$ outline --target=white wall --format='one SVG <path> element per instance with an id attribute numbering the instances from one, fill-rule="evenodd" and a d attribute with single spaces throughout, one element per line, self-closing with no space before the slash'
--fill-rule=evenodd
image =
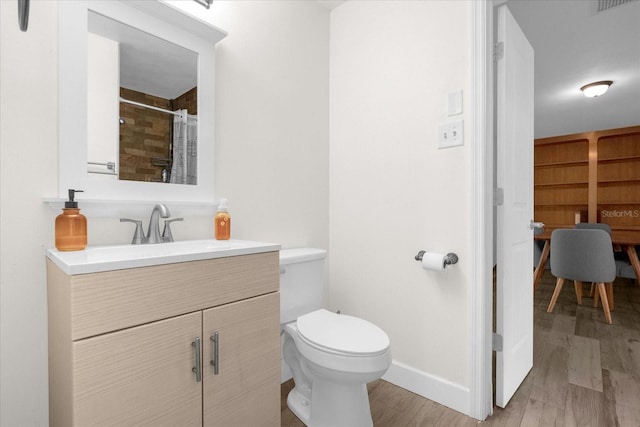
<path id="1" fill-rule="evenodd" d="M 470 1 L 349 1 L 331 13 L 330 100 L 330 307 L 365 318 L 381 326 L 390 336 L 394 363 L 386 378 L 419 393 L 460 410 L 467 408 L 470 382 L 469 290 L 473 283 L 470 261 L 471 219 L 470 134 L 469 130 L 471 98 Z M 467 119 L 465 146 L 441 150 L 436 147 L 436 126 L 447 121 L 446 110 L 447 92 L 464 89 L 464 113 L 461 117 Z M 443 272 L 425 272 L 413 258 L 420 249 L 438 252 L 456 252 L 460 259 L 459 263 Z"/>
<path id="2" fill-rule="evenodd" d="M 285 247 L 307 246 L 328 248 L 328 209 L 329 67 L 329 12 L 315 2 L 297 1 L 215 1 L 210 12 L 213 23 L 230 33 L 216 48 L 216 195 L 229 198 L 234 237 L 279 242 Z"/>
<path id="3" fill-rule="evenodd" d="M 172 4 L 230 33 L 216 47 L 216 196 L 228 198 L 232 217 L 232 237 L 279 242 L 285 247 L 310 246 L 328 248 L 328 189 L 329 11 L 315 1 L 215 1 L 209 11 L 194 2 L 170 0 Z"/>
<path id="4" fill-rule="evenodd" d="M 216 197 L 228 197 L 233 221 L 232 237 L 279 242 L 286 247 L 307 245 L 328 248 L 328 11 L 315 2 L 234 2 L 216 1 L 212 10 L 218 13 L 214 23 L 231 33 L 218 48 L 217 68 Z M 55 2 L 44 0 L 31 1 L 29 30 L 23 34 L 17 27 L 17 0 L 1 0 L 0 4 L 1 28 L 0 47 L 1 235 L 0 426 L 44 426 L 48 424 L 47 335 L 46 277 L 44 248 L 53 246 L 55 213 L 43 203 L 43 198 L 57 196 L 57 7 Z M 89 245 L 129 243 L 133 229 L 114 218 L 88 218 Z M 178 239 L 213 237 L 212 217 L 191 217 L 173 227 L 174 236 Z M 206 10 L 192 2 L 196 7 L 200 15 Z"/>
<path id="5" fill-rule="evenodd" d="M 56 3 L 43 1 L 32 2 L 28 32 L 19 32 L 16 1 L 0 1 L 0 185 L 0 426 L 44 426 L 48 424 L 47 339 L 47 308 L 44 247 L 53 244 L 53 222 L 56 214 L 42 203 L 42 197 L 57 193 L 57 60 Z"/>

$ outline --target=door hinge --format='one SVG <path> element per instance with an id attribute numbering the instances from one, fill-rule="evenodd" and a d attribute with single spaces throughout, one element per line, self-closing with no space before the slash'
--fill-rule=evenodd
<path id="1" fill-rule="evenodd" d="M 496 62 L 504 58 L 504 42 L 498 42 L 494 44 L 493 57 L 493 61 Z"/>
<path id="2" fill-rule="evenodd" d="M 504 203 L 504 192 L 503 188 L 494 188 L 493 197 L 493 205 L 496 206 L 502 206 Z"/>
<path id="3" fill-rule="evenodd" d="M 495 333 L 492 333 L 492 350 L 498 352 L 502 352 L 503 350 L 503 336 Z"/>

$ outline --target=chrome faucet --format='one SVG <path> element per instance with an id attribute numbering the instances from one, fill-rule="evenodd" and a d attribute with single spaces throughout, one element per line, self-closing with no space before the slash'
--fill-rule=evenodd
<path id="1" fill-rule="evenodd" d="M 162 243 L 163 239 L 160 232 L 159 217 L 165 218 L 169 218 L 170 214 L 168 208 L 163 204 L 156 204 L 151 214 L 145 243 L 155 244 L 156 243 Z"/>
<path id="2" fill-rule="evenodd" d="M 132 241 L 132 244 L 151 244 L 167 242 L 173 242 L 173 237 L 171 232 L 170 223 L 176 221 L 182 221 L 184 218 L 167 219 L 164 223 L 164 228 L 162 234 L 160 232 L 159 218 L 170 218 L 170 213 L 167 207 L 163 204 L 159 204 L 154 206 L 149 222 L 148 231 L 146 235 L 142 229 L 142 222 L 143 221 L 125 218 L 121 218 L 119 222 L 131 222 L 136 224 L 136 227 Z"/>

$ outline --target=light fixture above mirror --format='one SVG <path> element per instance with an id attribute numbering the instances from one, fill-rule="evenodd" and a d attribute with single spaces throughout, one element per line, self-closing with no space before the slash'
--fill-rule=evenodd
<path id="1" fill-rule="evenodd" d="M 606 81 L 601 81 L 590 83 L 581 87 L 580 89 L 586 97 L 597 97 L 603 95 L 609 88 L 612 85 L 613 81 L 609 80 L 604 80 Z"/>

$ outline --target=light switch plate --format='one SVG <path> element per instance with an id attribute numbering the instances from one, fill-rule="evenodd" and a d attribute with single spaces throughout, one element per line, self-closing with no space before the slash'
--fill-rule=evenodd
<path id="1" fill-rule="evenodd" d="M 462 89 L 457 91 L 451 92 L 448 93 L 447 106 L 447 112 L 448 116 L 453 116 L 457 115 L 462 114 L 463 110 L 463 93 Z"/>
<path id="2" fill-rule="evenodd" d="M 464 120 L 457 120 L 440 125 L 438 129 L 438 149 L 448 148 L 456 146 L 462 146 L 464 143 Z"/>

